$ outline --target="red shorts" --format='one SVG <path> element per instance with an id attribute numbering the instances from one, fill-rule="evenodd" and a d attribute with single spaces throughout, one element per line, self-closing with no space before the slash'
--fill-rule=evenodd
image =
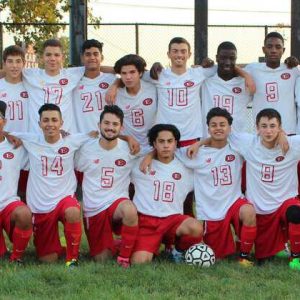
<path id="1" fill-rule="evenodd" d="M 18 186 L 18 194 L 22 199 L 27 200 L 25 199 L 27 184 L 29 173 L 29 171 L 25 170 L 21 170 L 20 173 L 19 181 Z"/>
<path id="2" fill-rule="evenodd" d="M 3 229 L 4 229 L 8 236 L 10 240 L 11 241 L 12 241 L 13 227 L 11 221 L 11 215 L 16 208 L 21 206 L 25 206 L 25 205 L 22 201 L 18 200 L 15 201 L 9 204 L 1 211 L 0 212 L 0 256 L 4 255 L 7 251 L 5 240 L 3 234 Z"/>
<path id="3" fill-rule="evenodd" d="M 82 186 L 80 185 L 82 185 L 83 177 L 84 176 L 83 172 L 78 172 L 80 171 L 75 170 L 75 174 L 77 181 L 78 185 Z"/>
<path id="4" fill-rule="evenodd" d="M 86 235 L 88 240 L 90 251 L 90 255 L 93 257 L 101 253 L 106 249 L 112 250 L 113 256 L 116 251 L 113 237 L 113 233 L 120 234 L 121 230 L 121 223 L 117 223 L 113 221 L 113 216 L 117 208 L 121 202 L 129 200 L 126 198 L 120 198 L 114 202 L 110 207 L 94 216 L 84 218 L 84 226 Z"/>
<path id="5" fill-rule="evenodd" d="M 288 238 L 287 231 L 286 211 L 290 206 L 295 205 L 300 206 L 299 198 L 292 198 L 283 202 L 281 206 L 274 212 L 270 214 L 265 215 L 257 214 L 257 234 L 255 244 L 255 255 L 257 259 L 260 259 L 270 257 L 274 255 L 285 248 L 285 244 Z"/>
<path id="6" fill-rule="evenodd" d="M 239 216 L 239 212 L 241 207 L 246 204 L 250 204 L 250 202 L 244 198 L 238 198 L 229 209 L 224 219 L 217 221 L 205 221 L 205 225 L 204 236 L 203 238 L 205 243 L 211 247 L 214 250 L 216 258 L 223 258 L 236 252 L 236 247 L 231 228 L 231 225 L 233 225 L 236 236 L 240 237 L 241 228 L 241 224 Z"/>
<path id="7" fill-rule="evenodd" d="M 173 245 L 175 241 L 177 228 L 181 225 L 184 220 L 190 218 L 190 216 L 179 214 L 173 215 L 166 217 L 157 217 L 139 214 L 139 231 L 135 245 L 134 252 L 139 251 L 146 251 L 151 253 L 158 254 L 159 249 L 161 243 L 164 238 L 169 241 L 173 240 Z"/>
<path id="8" fill-rule="evenodd" d="M 63 251 L 60 241 L 58 226 L 58 221 L 61 221 L 64 225 L 65 221 L 65 210 L 71 207 L 77 207 L 80 211 L 80 205 L 76 198 L 71 196 L 67 196 L 61 200 L 55 208 L 55 209 L 48 213 L 33 213 L 33 228 L 34 242 L 36 249 L 38 257 L 42 257 L 49 254 L 54 253 L 61 254 Z"/>

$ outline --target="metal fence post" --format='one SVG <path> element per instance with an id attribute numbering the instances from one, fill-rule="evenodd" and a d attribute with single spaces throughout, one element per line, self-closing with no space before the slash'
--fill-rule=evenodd
<path id="1" fill-rule="evenodd" d="M 3 50 L 3 25 L 0 21 L 0 67 L 2 70 L 3 66 L 3 60 L 2 56 Z"/>
<path id="2" fill-rule="evenodd" d="M 135 46 L 136 50 L 135 50 L 137 55 L 139 55 L 139 24 L 136 23 L 135 26 Z"/>

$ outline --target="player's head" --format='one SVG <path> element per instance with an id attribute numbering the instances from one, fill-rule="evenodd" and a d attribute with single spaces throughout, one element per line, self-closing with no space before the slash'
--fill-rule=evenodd
<path id="1" fill-rule="evenodd" d="M 140 84 L 140 79 L 142 76 L 144 72 L 146 67 L 146 63 L 144 59 L 138 55 L 133 54 L 129 54 L 121 58 L 115 63 L 114 68 L 115 72 L 121 76 L 121 79 L 124 85 L 128 88 L 136 87 L 136 86 Z"/>
<path id="2" fill-rule="evenodd" d="M 206 118 L 207 120 L 208 131 L 210 135 L 212 140 L 218 141 L 222 141 L 226 140 L 231 130 L 231 127 L 233 119 L 229 112 L 225 109 L 219 108 L 220 107 L 216 107 L 211 109 L 208 113 Z"/>
<path id="3" fill-rule="evenodd" d="M 60 41 L 55 39 L 49 39 L 44 42 L 42 48 L 43 51 L 42 58 L 44 65 L 45 71 L 50 75 L 55 75 L 59 74 L 59 72 L 63 65 L 64 56 L 63 53 L 63 47 Z"/>
<path id="4" fill-rule="evenodd" d="M 6 123 L 6 119 L 5 117 L 7 105 L 6 104 L 4 101 L 0 101 L 0 132 L 2 132 L 4 127 Z"/>
<path id="5" fill-rule="evenodd" d="M 116 139 L 119 135 L 122 128 L 124 116 L 124 114 L 121 108 L 116 105 L 105 105 L 104 109 L 100 115 L 100 118 L 99 127 L 102 137 L 108 141 L 112 141 Z"/>
<path id="6" fill-rule="evenodd" d="M 81 48 L 81 58 L 82 62 L 86 69 L 86 70 L 90 71 L 95 70 L 100 71 L 100 66 L 103 59 L 102 51 L 103 47 L 103 43 L 99 42 L 100 41 L 93 39 L 89 39 L 91 40 L 86 40 L 83 44 Z"/>
<path id="7" fill-rule="evenodd" d="M 237 56 L 237 51 L 236 47 L 233 43 L 229 41 L 224 41 L 226 42 L 223 42 L 218 46 L 217 51 L 216 60 L 218 64 L 218 72 L 219 76 L 226 75 L 231 75 L 235 73 L 234 67 L 235 67 Z"/>
<path id="8" fill-rule="evenodd" d="M 171 61 L 171 66 L 174 67 L 185 67 L 188 59 L 190 58 L 191 54 L 191 47 L 188 41 L 185 39 L 181 37 L 175 37 L 169 42 L 168 51 L 167 55 Z"/>
<path id="9" fill-rule="evenodd" d="M 280 63 L 281 58 L 285 50 L 284 45 L 284 41 L 283 37 L 280 33 L 276 32 L 271 32 L 266 35 L 266 36 L 264 40 L 264 45 L 262 49 L 265 55 L 267 65 L 268 64 L 276 64 Z"/>
<path id="10" fill-rule="evenodd" d="M 25 54 L 24 50 L 20 47 L 16 45 L 11 45 L 4 49 L 3 54 L 3 67 L 5 71 L 6 75 L 7 80 L 21 80 L 21 73 L 25 63 Z"/>

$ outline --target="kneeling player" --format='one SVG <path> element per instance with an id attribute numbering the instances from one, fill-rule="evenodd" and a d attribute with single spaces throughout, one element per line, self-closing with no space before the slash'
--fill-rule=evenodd
<path id="1" fill-rule="evenodd" d="M 138 231 L 138 218 L 136 209 L 133 203 L 129 200 L 128 191 L 130 180 L 130 174 L 134 157 L 130 154 L 130 150 L 127 143 L 117 138 L 122 128 L 124 115 L 122 110 L 116 105 L 111 106 L 106 106 L 100 116 L 99 128 L 101 133 L 101 138 L 86 144 L 79 151 L 76 161 L 78 170 L 84 173 L 82 186 L 83 194 L 84 225 L 89 244 L 91 256 L 97 261 L 102 261 L 116 253 L 116 244 L 113 238 L 113 232 L 120 233 L 122 238 L 120 248 L 119 255 L 117 259 L 118 264 L 124 267 L 129 267 L 130 263 L 130 258 L 135 242 Z"/>
<path id="2" fill-rule="evenodd" d="M 7 250 L 2 230 L 4 229 L 8 235 L 10 240 L 13 244 L 13 250 L 9 261 L 14 261 L 21 262 L 22 255 L 26 248 L 32 234 L 31 213 L 29 209 L 20 199 L 17 195 L 18 182 L 21 169 L 24 167 L 28 159 L 25 151 L 23 147 L 16 149 L 6 140 L 3 134 L 3 129 L 6 123 L 5 115 L 6 109 L 6 102 L 0 101 L 0 170 L 0 182 L 1 180 L 0 190 L 0 256 L 3 256 Z"/>
<path id="3" fill-rule="evenodd" d="M 139 212 L 139 232 L 132 259 L 132 263 L 145 263 L 151 261 L 154 254 L 158 253 L 160 245 L 163 240 L 168 242 L 168 244 L 176 244 L 172 252 L 175 261 L 182 261 L 182 252 L 187 249 L 192 245 L 198 243 L 202 240 L 202 224 L 193 218 L 183 214 L 183 204 L 187 195 L 193 188 L 193 175 L 174 155 L 177 146 L 180 138 L 180 133 L 175 126 L 166 124 L 158 124 L 151 128 L 148 135 L 149 139 L 149 144 L 155 148 L 156 152 L 156 159 L 153 160 L 151 173 L 143 174 L 139 169 L 139 164 L 137 163 L 132 173 L 132 180 L 135 186 L 135 195 L 133 200 Z"/>

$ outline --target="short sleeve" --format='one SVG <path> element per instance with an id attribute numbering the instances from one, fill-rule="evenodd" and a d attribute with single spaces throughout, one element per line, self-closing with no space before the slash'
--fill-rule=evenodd
<path id="1" fill-rule="evenodd" d="M 232 149 L 237 152 L 243 156 L 245 156 L 244 155 L 251 145 L 255 136 L 255 135 L 247 133 L 238 133 L 234 132 L 229 135 L 229 143 Z"/>

